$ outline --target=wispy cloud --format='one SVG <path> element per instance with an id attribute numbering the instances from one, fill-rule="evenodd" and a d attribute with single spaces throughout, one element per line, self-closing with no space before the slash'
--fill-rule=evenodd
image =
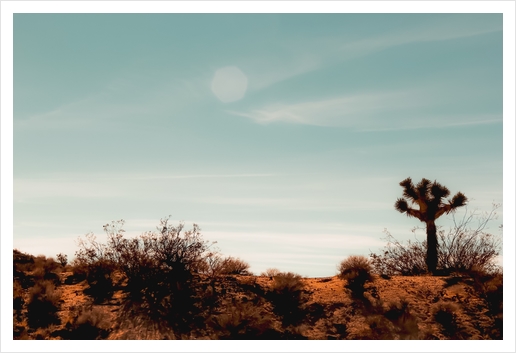
<path id="1" fill-rule="evenodd" d="M 320 126 L 330 126 L 352 128 L 358 130 L 376 131 L 391 130 L 407 130 L 425 128 L 433 128 L 498 123 L 502 122 L 502 114 L 451 114 L 431 113 L 433 103 L 430 97 L 438 92 L 439 86 L 430 86 L 426 88 L 414 88 L 403 90 L 366 92 L 354 94 L 349 94 L 305 102 L 267 104 L 259 108 L 246 111 L 226 111 L 230 114 L 247 118 L 259 124 L 284 123 Z"/>
<path id="2" fill-rule="evenodd" d="M 341 54 L 340 58 L 354 58 L 370 54 L 393 47 L 416 43 L 442 41 L 472 37 L 502 31 L 501 23 L 481 21 L 461 21 L 459 26 L 456 18 L 452 16 L 450 17 L 442 17 L 436 18 L 436 21 L 420 24 L 414 27 L 409 31 L 405 30 L 398 30 L 362 39 L 350 41 L 342 43 L 342 40 L 334 39 L 328 39 L 326 42 L 328 48 L 334 48 L 335 51 Z"/>
<path id="3" fill-rule="evenodd" d="M 86 198 L 95 198 L 118 197 L 122 195 L 110 185 L 89 181 L 69 180 L 65 181 L 61 180 L 45 179 L 15 179 L 13 184 L 14 202 L 23 202 L 37 198 L 48 198 L 52 199 L 65 197 Z"/>
<path id="4" fill-rule="evenodd" d="M 132 75 L 128 74 L 116 79 L 112 80 L 96 93 L 70 101 L 61 103 L 51 110 L 36 113 L 25 116 L 16 116 L 14 120 L 16 129 L 74 129 L 92 126 L 99 129 L 99 123 L 103 124 L 111 122 L 117 123 L 129 121 L 135 118 L 141 121 L 142 117 L 153 117 L 177 112 L 206 97 L 204 83 L 201 79 L 195 78 L 188 80 L 176 77 L 168 79 L 164 78 L 160 80 L 152 79 L 143 75 Z"/>
<path id="5" fill-rule="evenodd" d="M 249 118 L 260 124 L 267 124 L 277 122 L 295 123 L 300 124 L 326 126 L 353 126 L 359 118 L 366 118 L 376 113 L 390 111 L 404 107 L 412 107 L 416 105 L 414 99 L 410 99 L 413 93 L 400 91 L 402 92 L 385 92 L 354 94 L 346 95 L 334 98 L 306 102 L 287 104 L 277 104 L 267 105 L 261 108 L 252 110 L 248 112 L 228 111 L 231 114 L 244 117 Z"/>
<path id="6" fill-rule="evenodd" d="M 340 37 L 314 37 L 291 40 L 287 46 L 283 45 L 284 52 L 290 53 L 290 59 L 279 62 L 273 57 L 247 58 L 247 71 L 250 77 L 250 90 L 260 90 L 289 79 L 309 73 L 334 63 L 362 57 L 393 47 L 417 43 L 443 41 L 470 37 L 502 31 L 502 25 L 496 22 L 476 21 L 466 18 L 458 19 L 454 16 L 446 17 L 441 16 L 430 22 L 420 23 L 409 30 L 395 30 L 378 35 L 356 39 L 347 39 Z"/>

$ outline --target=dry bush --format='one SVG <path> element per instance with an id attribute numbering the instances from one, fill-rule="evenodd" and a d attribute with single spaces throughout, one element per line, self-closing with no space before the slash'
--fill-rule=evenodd
<path id="1" fill-rule="evenodd" d="M 417 317 L 412 314 L 409 303 L 403 299 L 398 302 L 390 303 L 386 309 L 383 314 L 394 326 L 394 332 L 397 339 L 416 339 L 420 338 L 420 333 L 418 325 L 418 321 Z"/>
<path id="2" fill-rule="evenodd" d="M 366 317 L 366 323 L 368 326 L 368 328 L 360 333 L 360 339 L 388 340 L 396 339 L 394 332 L 394 325 L 382 315 L 372 315 Z"/>
<path id="3" fill-rule="evenodd" d="M 24 297 L 24 292 L 22 286 L 19 282 L 15 280 L 13 283 L 13 310 L 18 314 L 20 313 L 24 303 L 25 302 Z"/>
<path id="4" fill-rule="evenodd" d="M 289 272 L 285 273 L 280 272 L 274 277 L 269 290 L 265 293 L 266 297 L 270 300 L 273 305 L 273 311 L 282 318 L 283 325 L 286 326 L 299 322 L 304 316 L 304 305 L 308 300 L 307 296 L 304 290 L 304 284 L 301 279 L 300 275 Z"/>
<path id="5" fill-rule="evenodd" d="M 371 264 L 375 272 L 384 275 L 390 276 L 395 275 L 412 276 L 426 273 L 426 264 L 425 260 L 426 256 L 426 241 L 421 242 L 412 242 L 409 240 L 405 246 L 397 240 L 386 230 L 384 231 L 387 235 L 387 245 L 380 255 L 373 253 L 370 254 Z"/>
<path id="6" fill-rule="evenodd" d="M 25 272 L 29 272 L 33 270 L 34 262 L 34 256 L 24 253 L 14 248 L 13 252 L 13 256 L 14 272 L 15 276 L 20 273 Z"/>
<path id="7" fill-rule="evenodd" d="M 487 273 L 474 269 L 468 273 L 473 281 L 473 286 L 477 294 L 484 299 L 489 310 L 488 310 L 487 314 L 492 318 L 493 322 L 489 336 L 495 339 L 503 339 L 503 272 Z"/>
<path id="8" fill-rule="evenodd" d="M 222 260 L 220 267 L 220 273 L 226 275 L 250 275 L 249 269 L 250 265 L 246 262 L 238 258 L 234 258 L 230 256 Z"/>
<path id="9" fill-rule="evenodd" d="M 64 330 L 58 333 L 64 339 L 75 339 L 86 340 L 103 339 L 108 337 L 110 325 L 105 316 L 99 309 L 83 307 L 66 325 Z"/>
<path id="10" fill-rule="evenodd" d="M 251 304 L 252 303 L 238 303 L 228 308 L 226 312 L 210 318 L 210 325 L 215 332 L 214 339 L 276 339 L 280 337 L 279 332 L 274 329 L 272 316 L 264 312 L 261 306 Z"/>
<path id="11" fill-rule="evenodd" d="M 61 296 L 61 292 L 57 290 L 52 282 L 48 281 L 41 281 L 36 283 L 34 287 L 29 290 L 29 298 L 27 308 L 27 315 L 28 323 L 31 328 L 46 327 L 52 324 L 58 324 L 60 321 L 57 315 L 57 313 Z"/>
<path id="12" fill-rule="evenodd" d="M 59 275 L 56 273 L 59 269 L 59 264 L 55 262 L 53 258 L 51 257 L 48 258 L 43 255 L 38 255 L 40 256 L 35 257 L 32 266 L 32 276 L 35 281 L 39 281 L 43 280 L 52 281 L 55 286 L 60 286 L 61 282 Z"/>
<path id="13" fill-rule="evenodd" d="M 490 212 L 484 213 L 466 211 L 462 219 L 457 220 L 453 214 L 454 226 L 447 232 L 439 227 L 437 235 L 439 244 L 438 249 L 438 262 L 437 267 L 442 274 L 457 273 L 467 273 L 474 269 L 487 273 L 495 273 L 498 269 L 496 258 L 499 254 L 502 244 L 501 237 L 487 232 L 489 222 L 495 219 L 497 215 L 496 211 L 501 205 L 495 204 Z M 380 254 L 371 253 L 370 256 L 375 272 L 388 275 L 418 275 L 426 272 L 426 265 L 425 260 L 427 249 L 426 241 L 409 241 L 405 244 L 400 243 L 385 229 L 387 245 Z M 413 229 L 414 233 L 422 228 L 417 227 Z"/>
<path id="14" fill-rule="evenodd" d="M 227 275 L 250 275 L 249 269 L 250 265 L 246 262 L 239 258 L 235 258 L 230 256 L 225 258 L 221 257 L 218 252 L 211 252 L 205 257 L 205 261 L 199 264 L 198 268 L 198 272 L 202 273 L 206 275 L 210 278 L 216 278 L 220 276 Z"/>
<path id="15" fill-rule="evenodd" d="M 58 261 L 63 268 L 68 264 L 68 258 L 66 254 L 60 253 L 56 255 L 56 257 Z"/>
<path id="16" fill-rule="evenodd" d="M 92 264 L 87 267 L 86 279 L 88 283 L 89 287 L 85 289 L 84 293 L 91 296 L 95 303 L 101 303 L 112 298 L 115 288 L 112 276 L 115 266 L 110 262 L 101 260 Z"/>
<path id="17" fill-rule="evenodd" d="M 172 324 L 182 328 L 188 326 L 186 322 L 193 319 L 199 310 L 200 291 L 200 280 L 198 273 L 206 261 L 209 251 L 210 244 L 202 239 L 199 228 L 195 223 L 192 230 L 183 231 L 184 224 L 180 223 L 177 227 L 170 226 L 167 218 L 161 220 L 156 232 L 147 232 L 137 237 L 130 239 L 124 238 L 123 220 L 104 225 L 104 230 L 107 235 L 107 244 L 99 243 L 91 233 L 84 239 L 79 240 L 80 250 L 75 254 L 78 261 L 87 266 L 92 266 L 97 263 L 105 263 L 122 273 L 127 279 L 127 287 L 132 301 L 144 303 L 149 315 L 156 318 L 165 318 Z"/>
<path id="18" fill-rule="evenodd" d="M 419 339 L 423 338 L 423 334 L 419 329 L 417 317 L 412 312 L 409 304 L 406 300 L 402 299 L 386 303 L 379 298 L 363 300 L 364 306 L 358 305 L 361 309 L 361 313 L 365 318 L 366 327 L 351 336 L 354 339 L 373 339 L 378 340 Z"/>
<path id="19" fill-rule="evenodd" d="M 281 271 L 279 269 L 275 268 L 270 268 L 265 271 L 261 273 L 261 276 L 266 276 L 271 278 L 271 279 L 281 273 Z"/>
<path id="20" fill-rule="evenodd" d="M 53 272 L 59 269 L 59 264 L 51 257 L 47 257 L 43 255 L 38 255 L 34 260 L 34 271 L 42 270 L 44 274 L 45 273 Z"/>
<path id="21" fill-rule="evenodd" d="M 342 261 L 338 267 L 339 275 L 340 278 L 347 281 L 346 287 L 351 290 L 352 295 L 356 297 L 363 297 L 364 291 L 365 291 L 364 286 L 366 282 L 374 281 L 371 273 L 372 271 L 372 267 L 369 260 L 363 256 L 351 256 Z"/>
<path id="22" fill-rule="evenodd" d="M 452 302 L 439 302 L 434 304 L 431 308 L 431 312 L 436 322 L 440 324 L 442 328 L 442 332 L 447 338 L 454 339 L 465 339 L 464 335 L 461 328 L 459 324 L 458 315 L 460 309 L 458 305 Z"/>

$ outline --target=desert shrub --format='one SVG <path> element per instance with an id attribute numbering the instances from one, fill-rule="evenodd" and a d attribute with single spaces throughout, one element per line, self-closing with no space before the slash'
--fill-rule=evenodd
<path id="1" fill-rule="evenodd" d="M 417 317 L 412 314 L 409 303 L 403 299 L 398 302 L 390 303 L 387 308 L 383 313 L 384 317 L 388 319 L 392 323 L 394 327 L 394 333 L 396 334 L 396 338 L 401 339 L 418 339 L 420 334 L 419 330 Z"/>
<path id="2" fill-rule="evenodd" d="M 487 314 L 492 318 L 493 324 L 489 336 L 495 339 L 503 339 L 503 273 L 501 272 L 485 273 L 485 272 L 474 269 L 468 273 L 473 283 L 473 286 L 478 295 L 485 300 L 488 308 Z"/>
<path id="3" fill-rule="evenodd" d="M 457 304 L 450 302 L 439 302 L 432 305 L 431 312 L 436 322 L 440 324 L 442 328 L 442 333 L 449 338 L 454 339 L 462 339 L 461 331 L 459 326 L 458 317 L 459 306 Z"/>
<path id="4" fill-rule="evenodd" d="M 101 260 L 91 264 L 87 268 L 86 277 L 89 287 L 84 290 L 85 294 L 90 295 L 96 303 L 100 303 L 110 299 L 113 295 L 115 288 L 113 281 L 112 274 L 114 270 L 114 265 L 110 262 Z"/>
<path id="5" fill-rule="evenodd" d="M 46 281 L 41 281 L 36 283 L 34 287 L 29 290 L 29 298 L 27 308 L 27 315 L 28 323 L 31 328 L 47 327 L 51 324 L 58 324 L 60 321 L 57 315 L 61 293 L 57 290 L 52 282 Z"/>
<path id="6" fill-rule="evenodd" d="M 220 272 L 226 275 L 250 275 L 249 269 L 250 265 L 246 262 L 238 258 L 234 258 L 230 256 L 222 260 Z"/>
<path id="7" fill-rule="evenodd" d="M 281 273 L 282 272 L 278 269 L 274 268 L 270 268 L 265 271 L 261 273 L 261 276 L 266 276 L 271 278 L 271 279 Z"/>
<path id="8" fill-rule="evenodd" d="M 483 282 L 483 289 L 482 294 L 488 304 L 489 309 L 491 314 L 496 315 L 503 312 L 503 275 L 500 273 L 494 275 Z"/>
<path id="9" fill-rule="evenodd" d="M 60 286 L 61 282 L 59 275 L 56 273 L 59 268 L 59 264 L 55 262 L 53 258 L 51 257 L 48 258 L 43 255 L 38 255 L 40 256 L 35 257 L 32 266 L 32 277 L 34 281 L 42 281 L 40 280 L 51 281 L 56 286 Z"/>
<path id="10" fill-rule="evenodd" d="M 265 296 L 270 300 L 273 305 L 273 311 L 282 318 L 283 325 L 286 326 L 299 322 L 304 314 L 303 306 L 307 301 L 308 299 L 304 290 L 304 284 L 301 279 L 301 276 L 297 274 L 289 272 L 283 273 L 280 272 L 274 277 L 270 287 Z"/>
<path id="11" fill-rule="evenodd" d="M 18 316 L 20 313 L 22 308 L 25 301 L 24 300 L 24 294 L 22 286 L 19 282 L 15 280 L 13 283 L 13 309 L 16 313 Z"/>
<path id="12" fill-rule="evenodd" d="M 462 219 L 457 220 L 453 214 L 454 226 L 447 231 L 439 227 L 437 232 L 438 242 L 438 262 L 437 267 L 441 273 L 446 274 L 455 272 L 462 273 L 467 273 L 474 269 L 487 273 L 493 273 L 497 271 L 496 257 L 498 256 L 502 246 L 501 237 L 488 232 L 488 223 L 496 218 L 496 211 L 500 206 L 495 204 L 490 212 L 485 213 L 471 212 L 466 211 Z M 387 245 L 380 254 L 370 253 L 371 261 L 375 272 L 388 275 L 418 275 L 426 272 L 425 258 L 427 250 L 426 241 L 409 241 L 405 244 L 400 243 L 385 229 Z M 420 228 L 416 227 L 412 230 L 415 234 Z"/>
<path id="13" fill-rule="evenodd" d="M 107 337 L 109 333 L 109 325 L 104 314 L 98 309 L 92 308 L 83 308 L 65 325 L 65 329 L 58 333 L 63 339 L 74 339 L 87 340 L 102 339 Z"/>
<path id="14" fill-rule="evenodd" d="M 243 260 L 229 256 L 229 257 L 222 258 L 218 252 L 211 252 L 205 257 L 205 261 L 199 264 L 198 268 L 198 272 L 208 275 L 209 278 L 217 277 L 223 275 L 250 275 L 249 269 L 250 265 Z"/>
<path id="15" fill-rule="evenodd" d="M 421 242 L 412 242 L 409 240 L 406 245 L 403 244 L 396 240 L 386 229 L 384 232 L 387 234 L 387 245 L 380 255 L 374 253 L 370 253 L 371 265 L 375 273 L 389 276 L 396 275 L 410 276 L 423 274 L 427 272 L 425 259 L 426 255 L 426 241 Z"/>
<path id="16" fill-rule="evenodd" d="M 65 267 L 68 263 L 68 258 L 66 254 L 60 253 L 56 255 L 56 258 L 62 267 Z"/>
<path id="17" fill-rule="evenodd" d="M 361 309 L 361 313 L 365 318 L 366 327 L 351 336 L 354 339 L 379 339 L 383 340 L 404 339 L 419 339 L 424 336 L 419 329 L 417 317 L 412 312 L 409 304 L 406 300 L 402 299 L 386 303 L 379 298 L 364 300 L 364 305 L 357 305 Z"/>
<path id="18" fill-rule="evenodd" d="M 127 288 L 133 301 L 144 302 L 151 316 L 165 318 L 175 325 L 183 326 L 185 322 L 193 318 L 194 314 L 198 309 L 199 297 L 197 292 L 199 288 L 199 278 L 198 273 L 206 261 L 209 251 L 210 244 L 202 239 L 199 228 L 195 223 L 192 230 L 183 231 L 184 224 L 180 223 L 177 227 L 169 226 L 167 218 L 161 220 L 156 232 L 147 232 L 137 237 L 130 239 L 124 238 L 123 220 L 104 225 L 104 230 L 107 235 L 107 243 L 103 244 L 97 241 L 93 235 L 87 235 L 86 240 L 81 239 L 79 243 L 80 249 L 76 254 L 76 258 L 88 265 L 103 261 L 124 274 L 127 279 Z"/>
<path id="19" fill-rule="evenodd" d="M 368 326 L 368 330 L 362 333 L 363 336 L 359 338 L 363 339 L 386 340 L 391 340 L 396 338 L 394 332 L 394 328 L 393 324 L 382 315 L 374 315 L 366 317 L 366 322 Z"/>
<path id="20" fill-rule="evenodd" d="M 369 261 L 366 257 L 362 256 L 351 256 L 341 262 L 338 268 L 340 278 L 347 281 L 346 287 L 350 290 L 354 296 L 358 297 L 362 297 L 364 293 L 364 287 L 365 283 L 373 280 L 371 273 L 372 267 Z"/>
<path id="21" fill-rule="evenodd" d="M 214 338 L 219 339 L 279 339 L 280 333 L 274 329 L 272 317 L 268 314 L 259 306 L 254 305 L 250 303 L 239 303 L 232 306 L 228 307 L 225 313 L 214 316 L 210 318 L 210 325 L 215 332 Z"/>
<path id="22" fill-rule="evenodd" d="M 33 270 L 34 262 L 34 256 L 24 253 L 14 248 L 13 253 L 13 261 L 14 267 L 13 265 L 14 274 L 15 276 L 20 273 L 24 272 L 28 272 Z"/>
<path id="23" fill-rule="evenodd" d="M 51 257 L 47 257 L 43 255 L 40 255 L 34 258 L 34 270 L 32 271 L 36 271 L 41 269 L 44 273 L 53 272 L 55 271 L 59 268 L 59 264 Z"/>

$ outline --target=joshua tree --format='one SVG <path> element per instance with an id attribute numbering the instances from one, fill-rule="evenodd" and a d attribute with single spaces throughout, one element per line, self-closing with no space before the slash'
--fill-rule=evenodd
<path id="1" fill-rule="evenodd" d="M 430 180 L 423 178 L 415 187 L 410 177 L 399 183 L 403 188 L 403 198 L 398 198 L 395 204 L 395 209 L 401 213 L 405 213 L 410 217 L 415 217 L 426 224 L 427 240 L 427 255 L 426 262 L 428 270 L 435 275 L 437 264 L 437 250 L 438 246 L 435 221 L 439 217 L 444 214 L 447 214 L 466 204 L 467 198 L 463 193 L 459 192 L 450 200 L 446 200 L 446 204 L 442 199 L 448 197 L 450 193 L 446 187 L 434 181 L 433 184 Z M 419 210 L 408 206 L 408 201 L 413 205 L 419 205 Z"/>

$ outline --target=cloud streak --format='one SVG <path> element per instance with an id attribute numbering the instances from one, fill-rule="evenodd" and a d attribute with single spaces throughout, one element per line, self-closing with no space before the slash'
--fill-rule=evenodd
<path id="1" fill-rule="evenodd" d="M 314 100 L 307 102 L 275 104 L 266 105 L 257 109 L 252 109 L 248 111 L 226 111 L 230 114 L 247 118 L 259 124 L 265 125 L 275 123 L 281 123 L 352 128 L 359 130 L 402 130 L 484 124 L 502 123 L 502 115 L 490 114 L 456 114 L 420 113 L 430 108 L 424 97 L 429 95 L 422 88 L 403 91 L 365 93 L 344 95 L 334 98 Z"/>
<path id="2" fill-rule="evenodd" d="M 370 93 L 346 95 L 334 98 L 305 102 L 289 104 L 278 104 L 268 105 L 248 112 L 228 111 L 231 114 L 248 118 L 260 124 L 268 124 L 276 122 L 280 122 L 324 126 L 352 126 L 359 117 L 365 118 L 369 117 L 379 112 L 389 111 L 400 108 L 400 106 L 414 106 L 414 100 L 409 99 L 411 94 L 407 92 L 380 92 L 376 93 Z"/>
<path id="3" fill-rule="evenodd" d="M 395 30 L 384 34 L 361 39 L 343 40 L 343 38 L 313 37 L 300 40 L 291 40 L 289 46 L 282 48 L 291 54 L 291 58 L 286 62 L 275 62 L 274 57 L 260 58 L 260 60 L 248 59 L 249 64 L 247 71 L 251 77 L 250 86 L 252 90 L 258 91 L 269 87 L 281 82 L 318 70 L 326 65 L 363 57 L 380 51 L 399 46 L 419 43 L 444 41 L 472 37 L 492 33 L 501 32 L 502 28 L 499 24 L 483 21 L 462 21 L 458 26 L 456 17 L 440 18 L 440 22 L 423 23 L 409 31 L 403 30 Z M 273 61 L 274 65 L 269 65 Z"/>

